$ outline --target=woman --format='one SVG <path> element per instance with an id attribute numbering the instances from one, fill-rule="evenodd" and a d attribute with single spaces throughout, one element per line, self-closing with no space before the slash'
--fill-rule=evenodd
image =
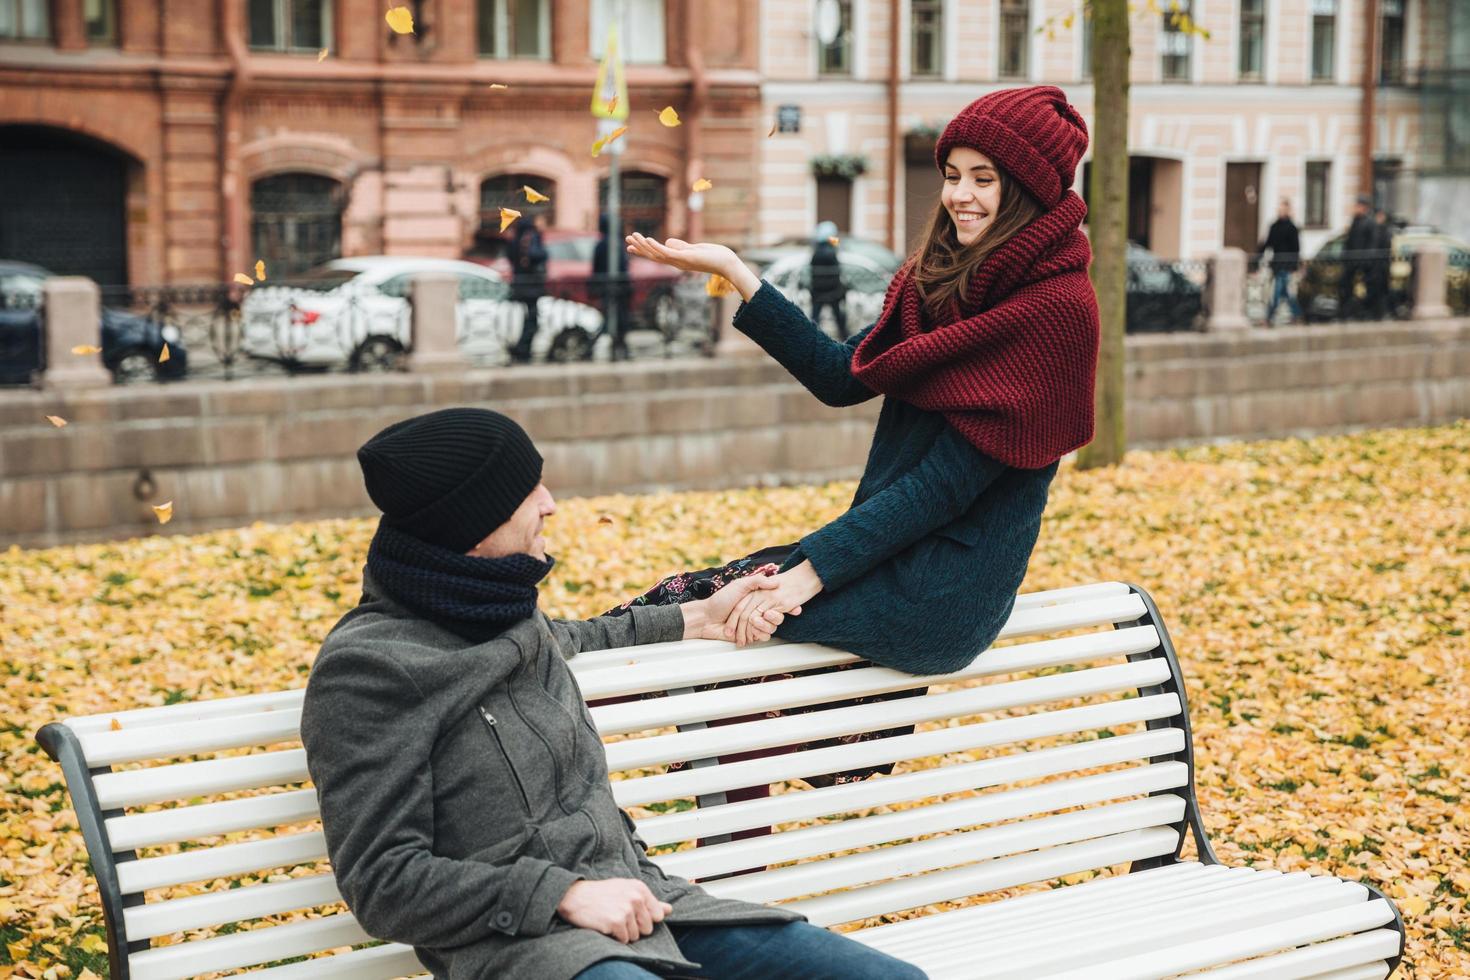
<path id="1" fill-rule="evenodd" d="M 738 643 L 760 638 L 759 621 L 782 639 L 837 645 L 873 662 L 921 675 L 959 671 L 990 646 L 1008 619 L 1037 537 L 1050 485 L 1061 457 L 1091 440 L 1099 326 L 1095 297 L 1086 273 L 1091 250 L 1079 227 L 1087 209 L 1070 187 L 1088 139 L 1085 124 L 1058 88 L 1043 86 L 997 91 L 973 102 L 946 127 L 935 149 L 944 184 L 924 240 L 890 284 L 879 320 L 844 344 L 833 341 L 769 284 L 761 283 L 725 246 L 629 237 L 629 251 L 686 270 L 724 276 L 745 299 L 733 321 L 824 403 L 842 407 L 885 395 L 864 473 L 849 511 L 792 546 L 769 549 L 726 566 L 672 577 L 625 605 L 676 602 L 710 593 L 733 576 L 779 570 L 780 586 L 742 603 L 729 624 Z"/>

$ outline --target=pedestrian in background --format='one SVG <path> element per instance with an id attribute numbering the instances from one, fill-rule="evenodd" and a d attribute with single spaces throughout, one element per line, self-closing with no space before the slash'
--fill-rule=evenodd
<path id="1" fill-rule="evenodd" d="M 832 221 L 822 221 L 813 232 L 813 254 L 810 266 L 812 321 L 820 326 L 822 310 L 830 308 L 836 324 L 838 339 L 845 341 L 848 337 L 845 307 L 846 289 L 843 280 L 835 241 L 838 229 Z"/>
<path id="2" fill-rule="evenodd" d="M 507 250 L 507 255 L 512 271 L 511 299 L 525 306 L 525 316 L 521 335 L 511 352 L 512 363 L 530 363 L 534 339 L 538 330 L 538 303 L 546 291 L 547 251 L 544 244 L 543 235 L 546 219 L 544 214 L 535 214 L 529 222 L 518 223 Z"/>
<path id="3" fill-rule="evenodd" d="M 1386 208 L 1380 207 L 1375 211 L 1373 246 L 1373 254 L 1369 262 L 1367 288 L 1368 294 L 1368 306 L 1375 318 L 1381 320 L 1387 317 L 1393 230 Z"/>
<path id="4" fill-rule="evenodd" d="M 1279 305 L 1284 301 L 1291 313 L 1294 322 L 1300 322 L 1303 318 L 1302 310 L 1291 290 L 1291 276 L 1299 269 L 1301 248 L 1298 228 L 1291 216 L 1291 201 L 1283 197 L 1279 204 L 1278 216 L 1269 229 L 1267 237 L 1260 247 L 1260 253 L 1271 251 L 1270 264 L 1273 280 L 1272 293 L 1265 319 L 1266 326 L 1272 325 Z"/>
<path id="5" fill-rule="evenodd" d="M 1338 319 L 1348 319 L 1360 314 L 1356 293 L 1358 277 L 1366 277 L 1367 267 L 1376 238 L 1375 226 L 1370 212 L 1371 198 L 1367 195 L 1359 195 L 1355 201 L 1352 222 L 1348 230 L 1344 244 L 1342 265 L 1338 288 Z"/>
<path id="6" fill-rule="evenodd" d="M 610 223 L 608 216 L 604 213 L 599 219 L 600 237 L 594 249 L 592 275 L 593 294 L 601 300 L 604 317 L 608 318 L 613 310 L 617 310 L 617 328 L 609 331 L 612 337 L 612 359 L 616 361 L 629 358 L 624 337 L 631 326 L 631 281 L 629 273 L 629 256 L 621 242 L 611 246 L 608 239 Z M 608 274 L 608 257 L 610 247 L 618 263 L 614 274 Z"/>

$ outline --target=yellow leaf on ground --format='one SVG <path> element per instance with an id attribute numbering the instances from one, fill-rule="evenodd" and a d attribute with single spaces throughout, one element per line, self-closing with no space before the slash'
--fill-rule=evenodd
<path id="1" fill-rule="evenodd" d="M 44 417 L 54 426 L 58 428 L 64 427 L 68 424 L 67 420 L 59 416 L 52 415 L 48 415 Z"/>
<path id="2" fill-rule="evenodd" d="M 1428 900 L 1421 896 L 1416 895 L 1395 900 L 1403 916 L 1416 918 L 1424 915 L 1428 907 Z"/>
<path id="3" fill-rule="evenodd" d="M 702 192 L 709 189 L 713 186 L 711 181 L 704 178 L 698 178 L 691 187 L 694 192 Z"/>
<path id="4" fill-rule="evenodd" d="M 82 949 L 86 952 L 96 954 L 106 953 L 107 949 L 107 944 L 105 940 L 102 936 L 96 933 L 90 933 L 83 937 L 79 944 Z"/>
<path id="5" fill-rule="evenodd" d="M 329 51 L 326 47 L 320 50 L 317 58 L 317 62 L 320 63 L 325 60 L 328 55 Z"/>
<path id="6" fill-rule="evenodd" d="M 627 127 L 623 126 L 612 131 L 609 135 L 594 142 L 592 146 L 591 155 L 594 157 L 598 157 L 604 148 L 624 135 L 627 131 Z"/>
<path id="7" fill-rule="evenodd" d="M 8 942 L 7 947 L 8 953 L 11 960 L 16 962 L 23 961 L 27 958 L 28 953 L 28 949 L 25 944 L 17 942 Z"/>
<path id="8" fill-rule="evenodd" d="M 162 347 L 158 359 L 158 363 L 164 363 L 170 360 L 171 356 L 168 344 L 165 342 Z"/>
<path id="9" fill-rule="evenodd" d="M 549 196 L 540 193 L 528 185 L 523 185 L 522 190 L 528 203 L 540 203 L 550 200 Z"/>
<path id="10" fill-rule="evenodd" d="M 98 346 L 90 345 L 78 345 L 71 348 L 71 352 L 76 355 L 88 355 L 100 353 L 102 349 Z"/>
<path id="11" fill-rule="evenodd" d="M 503 232 L 515 221 L 521 217 L 521 212 L 513 209 L 502 207 L 500 210 L 500 231 Z"/>
<path id="12" fill-rule="evenodd" d="M 256 280 L 263 282 L 267 280 L 266 271 L 264 260 L 258 259 L 255 264 L 254 272 Z"/>
<path id="13" fill-rule="evenodd" d="M 706 284 L 706 291 L 708 295 L 715 297 L 724 296 L 734 291 L 733 284 L 726 278 L 717 274 L 712 274 Z"/>
<path id="14" fill-rule="evenodd" d="M 233 278 L 233 282 L 243 285 L 250 286 L 254 285 L 254 280 L 248 275 L 241 273 L 236 273 Z"/>
<path id="15" fill-rule="evenodd" d="M 413 16 L 411 10 L 405 6 L 391 7 L 385 14 L 385 19 L 389 27 L 397 34 L 410 34 L 414 32 Z"/>
<path id="16" fill-rule="evenodd" d="M 111 718 L 109 728 L 114 731 L 121 730 L 122 727 L 120 723 L 116 718 Z"/>
<path id="17" fill-rule="evenodd" d="M 160 524 L 167 524 L 172 519 L 173 513 L 173 506 L 172 501 L 168 501 L 163 504 L 153 506 L 153 509 L 158 519 Z"/>
<path id="18" fill-rule="evenodd" d="M 667 106 L 658 113 L 659 120 L 665 127 L 674 127 L 680 125 L 681 121 L 675 109 L 671 106 Z"/>
<path id="19" fill-rule="evenodd" d="M 89 969 L 84 967 L 76 980 L 100 980 L 100 978 Z"/>

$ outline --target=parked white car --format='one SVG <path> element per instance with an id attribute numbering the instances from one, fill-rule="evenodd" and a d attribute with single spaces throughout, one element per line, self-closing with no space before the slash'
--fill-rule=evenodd
<path id="1" fill-rule="evenodd" d="M 458 277 L 460 286 L 456 315 L 456 334 L 461 350 L 478 364 L 503 364 L 509 361 L 509 349 L 522 333 L 525 306 L 509 299 L 509 287 L 498 272 L 484 265 L 452 259 L 376 256 L 338 259 L 280 284 L 268 281 L 252 288 L 242 303 L 241 351 L 249 356 L 298 366 L 327 368 L 345 365 L 355 371 L 393 369 L 411 345 L 411 310 L 408 297 L 413 277 L 423 272 L 448 272 Z M 539 328 L 532 353 L 544 357 L 562 332 L 571 329 L 590 337 L 601 328 L 602 315 L 589 305 L 543 296 L 538 303 Z"/>
<path id="2" fill-rule="evenodd" d="M 881 310 L 884 296 L 893 275 L 880 264 L 857 252 L 839 253 L 839 265 L 846 288 L 846 316 L 848 333 L 854 334 L 876 320 Z M 808 251 L 782 257 L 771 263 L 762 273 L 762 277 L 810 316 L 812 308 L 810 295 L 811 271 L 811 255 Z M 825 313 L 819 327 L 830 335 L 836 336 L 835 325 Z"/>

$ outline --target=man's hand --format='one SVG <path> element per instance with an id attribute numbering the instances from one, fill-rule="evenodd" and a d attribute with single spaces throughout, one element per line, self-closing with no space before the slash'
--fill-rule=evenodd
<path id="1" fill-rule="evenodd" d="M 658 900 L 642 881 L 620 878 L 596 881 L 578 880 L 567 890 L 557 908 L 557 914 L 572 925 L 605 934 L 625 944 L 651 934 L 655 925 L 672 912 L 672 906 Z"/>
<path id="2" fill-rule="evenodd" d="M 772 574 L 778 566 L 768 565 L 747 576 L 736 580 L 723 587 L 708 599 L 681 604 L 685 620 L 684 639 L 734 639 L 733 623 L 728 622 L 733 611 L 744 597 L 775 587 L 776 579 Z M 779 612 L 769 614 L 752 628 L 761 631 L 760 641 L 768 638 L 784 618 Z"/>
<path id="3" fill-rule="evenodd" d="M 767 578 L 767 583 L 776 583 L 776 587 L 749 593 L 741 597 L 730 614 L 726 623 L 727 636 L 733 632 L 733 638 L 739 647 L 768 638 L 767 625 L 772 632 L 786 614 L 799 615 L 803 604 L 822 591 L 823 583 L 809 560 L 787 571 Z"/>

